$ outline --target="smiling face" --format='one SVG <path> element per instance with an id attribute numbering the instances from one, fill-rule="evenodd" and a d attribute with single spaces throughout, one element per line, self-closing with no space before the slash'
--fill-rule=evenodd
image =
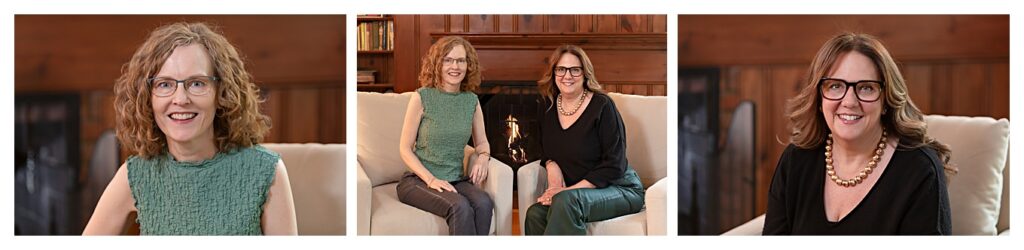
<path id="1" fill-rule="evenodd" d="M 822 111 L 827 125 L 837 140 L 855 141 L 870 140 L 877 140 L 882 128 L 881 119 L 885 96 L 873 102 L 860 101 L 854 92 L 854 88 L 848 88 L 844 97 L 840 100 L 829 100 L 821 97 Z M 861 53 L 853 51 L 845 53 L 838 58 L 832 72 L 825 77 L 840 79 L 850 82 L 865 80 L 881 80 L 880 75 L 871 59 Z"/>
<path id="2" fill-rule="evenodd" d="M 581 60 L 576 55 L 569 53 L 563 53 L 554 68 L 565 68 L 565 74 L 560 76 L 554 73 L 555 83 L 560 93 L 569 96 L 575 96 L 581 93 L 584 87 L 584 74 L 580 73 L 580 76 L 574 76 L 569 69 L 582 67 Z M 585 72 L 584 68 L 577 72 Z"/>
<path id="3" fill-rule="evenodd" d="M 214 137 L 213 123 L 216 114 L 216 101 L 217 91 L 215 83 L 204 95 L 194 95 L 186 91 L 185 87 L 190 81 L 178 86 L 170 96 L 161 97 L 151 93 L 151 101 L 156 123 L 167 139 L 168 144 L 188 144 L 194 142 L 208 141 L 213 143 Z M 213 76 L 213 67 L 208 55 L 203 46 L 194 44 L 176 48 L 166 60 L 155 77 L 168 78 L 183 80 L 195 77 Z"/>
<path id="4" fill-rule="evenodd" d="M 467 54 L 463 45 L 456 45 L 451 51 L 442 58 L 442 73 L 444 85 L 451 87 L 452 84 L 457 89 L 465 77 L 467 70 Z"/>

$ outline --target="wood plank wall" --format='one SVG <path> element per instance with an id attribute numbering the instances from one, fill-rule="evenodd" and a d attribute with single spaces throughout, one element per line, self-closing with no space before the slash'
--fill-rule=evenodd
<path id="1" fill-rule="evenodd" d="M 594 63 L 598 78 L 608 91 L 642 95 L 666 95 L 667 68 L 665 42 L 666 26 L 666 15 L 396 15 L 395 20 L 395 37 L 394 70 L 391 74 L 383 71 L 381 75 L 393 75 L 396 92 L 412 91 L 420 86 L 417 79 L 421 59 L 435 39 L 443 35 L 458 35 L 467 37 L 478 51 L 482 65 L 485 81 L 505 80 L 512 81 L 535 81 L 540 78 L 546 66 L 545 59 L 562 42 L 581 43 Z M 620 48 L 604 47 L 588 47 L 589 39 L 610 39 L 622 41 L 630 41 L 637 37 L 653 37 L 661 37 L 659 44 Z M 535 37 L 563 37 L 550 41 L 554 44 L 541 45 L 531 44 Z M 487 40 L 492 36 L 518 36 L 525 39 L 503 41 Z M 358 64 L 383 63 L 375 60 L 362 60 Z M 567 38 L 573 36 L 582 36 L 588 39 Z"/>
<path id="2" fill-rule="evenodd" d="M 266 99 L 262 109 L 273 120 L 273 127 L 265 142 L 299 143 L 308 142 L 331 143 L 345 143 L 345 44 L 346 28 L 344 15 L 261 16 L 245 15 L 211 16 L 188 16 L 92 15 L 70 16 L 36 15 L 16 15 L 15 23 L 15 96 L 26 93 L 69 92 L 81 94 L 81 152 L 83 163 L 88 162 L 94 142 L 103 131 L 114 127 L 112 84 L 120 74 L 121 67 L 154 29 L 162 25 L 182 21 L 194 22 L 200 21 L 217 26 L 244 57 L 247 69 L 253 74 Z"/>
<path id="3" fill-rule="evenodd" d="M 732 111 L 741 100 L 753 100 L 757 105 L 756 158 L 758 163 L 757 194 L 758 212 L 763 213 L 766 206 L 767 190 L 778 159 L 786 145 L 779 143 L 788 139 L 787 126 L 784 116 L 785 102 L 797 93 L 813 55 L 828 38 L 845 31 L 868 33 L 880 38 L 898 63 L 908 85 L 912 100 L 927 114 L 982 116 L 1009 119 L 1009 17 L 1005 15 L 963 16 L 916 15 L 908 16 L 776 16 L 691 15 L 678 17 L 679 68 L 721 68 L 721 131 L 726 131 Z"/>

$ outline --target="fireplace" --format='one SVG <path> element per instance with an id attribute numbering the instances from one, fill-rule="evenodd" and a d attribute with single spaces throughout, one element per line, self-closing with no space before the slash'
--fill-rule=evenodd
<path id="1" fill-rule="evenodd" d="M 536 86 L 536 81 L 486 81 L 481 84 L 479 97 L 484 116 L 486 133 L 491 150 L 491 156 L 500 161 L 512 167 L 514 171 L 523 165 L 538 159 L 540 153 L 539 128 L 538 119 L 539 115 L 540 99 Z"/>

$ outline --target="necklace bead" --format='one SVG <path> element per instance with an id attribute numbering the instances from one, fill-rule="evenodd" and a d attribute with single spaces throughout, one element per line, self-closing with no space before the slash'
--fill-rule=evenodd
<path id="1" fill-rule="evenodd" d="M 863 182 L 873 171 L 877 164 L 880 160 L 886 146 L 886 142 L 887 132 L 883 129 L 880 141 L 871 159 L 865 168 L 860 171 L 856 176 L 850 179 L 844 179 L 838 176 L 833 165 L 832 153 L 833 147 L 832 135 L 831 132 L 826 140 L 825 153 L 826 173 L 830 180 L 843 187 L 853 187 Z"/>
<path id="2" fill-rule="evenodd" d="M 559 113 L 565 116 L 570 116 L 578 112 L 583 103 L 583 102 L 589 93 L 589 91 L 585 90 L 584 90 L 576 104 L 573 110 L 569 112 L 566 112 L 563 107 L 562 100 L 562 96 L 560 92 L 557 99 L 557 109 Z"/>

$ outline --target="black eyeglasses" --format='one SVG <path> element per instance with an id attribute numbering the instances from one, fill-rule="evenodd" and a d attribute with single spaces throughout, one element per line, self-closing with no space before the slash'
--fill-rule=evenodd
<path id="1" fill-rule="evenodd" d="M 165 97 L 170 96 L 177 90 L 179 85 L 183 85 L 186 91 L 190 94 L 196 96 L 206 95 L 213 88 L 213 84 L 219 80 L 219 78 L 214 76 L 197 76 L 182 80 L 165 77 L 159 77 L 149 78 L 147 81 L 150 85 L 153 94 L 159 97 Z"/>
<path id="2" fill-rule="evenodd" d="M 821 94 L 825 99 L 837 101 L 844 98 L 849 88 L 854 88 L 854 93 L 858 100 L 865 102 L 872 102 L 876 101 L 880 98 L 884 82 L 877 80 L 862 80 L 854 82 L 849 82 L 843 79 L 831 78 L 823 78 L 819 80 L 819 87 Z"/>
<path id="3" fill-rule="evenodd" d="M 568 71 L 570 75 L 574 77 L 578 77 L 582 75 L 583 71 L 582 67 L 578 66 L 574 67 L 565 67 L 559 66 L 554 69 L 555 76 L 560 76 L 560 77 L 565 75 Z"/>

